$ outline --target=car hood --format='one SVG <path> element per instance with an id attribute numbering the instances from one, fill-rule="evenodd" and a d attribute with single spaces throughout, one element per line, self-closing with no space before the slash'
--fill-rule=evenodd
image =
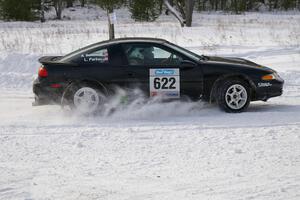
<path id="1" fill-rule="evenodd" d="M 273 70 L 267 67 L 260 65 L 248 60 L 240 58 L 230 57 L 220 57 L 211 56 L 207 57 L 207 62 L 217 63 L 222 64 L 228 64 L 226 65 L 235 64 L 235 65 L 238 64 L 241 68 L 242 66 L 246 67 L 250 67 L 260 69 L 269 70 L 273 71 Z"/>

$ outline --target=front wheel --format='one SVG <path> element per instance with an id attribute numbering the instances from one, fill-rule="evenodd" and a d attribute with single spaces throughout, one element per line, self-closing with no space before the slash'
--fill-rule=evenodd
<path id="1" fill-rule="evenodd" d="M 246 110 L 249 105 L 251 97 L 251 91 L 248 85 L 248 84 L 241 80 L 235 79 L 233 80 L 226 80 L 221 86 L 218 91 L 218 103 L 221 109 L 225 110 L 226 112 L 230 112 L 234 113 L 241 112 L 245 110 Z"/>

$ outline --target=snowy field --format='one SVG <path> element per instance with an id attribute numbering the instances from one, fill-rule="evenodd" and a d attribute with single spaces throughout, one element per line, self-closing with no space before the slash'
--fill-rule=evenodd
<path id="1" fill-rule="evenodd" d="M 43 55 L 64 54 L 76 49 L 107 38 L 107 26 L 104 16 L 97 17 L 98 21 L 84 20 L 40 23 L 0 22 L 0 199 L 20 199 L 24 200 L 49 199 L 121 199 L 140 200 L 151 199 L 162 200 L 202 199 L 223 200 L 251 199 L 274 200 L 281 199 L 296 200 L 300 199 L 300 14 L 254 14 L 240 15 L 196 14 L 194 20 L 194 28 L 182 28 L 169 17 L 162 17 L 155 23 L 134 23 L 121 12 L 116 29 L 116 37 L 133 36 L 159 37 L 167 39 L 200 54 L 243 57 L 275 69 L 285 80 L 284 95 L 265 102 L 253 102 L 246 113 L 228 114 L 219 110 L 217 106 L 199 102 L 174 102 L 161 104 L 153 102 L 139 106 L 132 104 L 121 108 L 111 116 L 83 117 L 63 111 L 57 106 L 31 107 L 33 96 L 31 90 L 32 80 L 36 76 L 38 67 L 37 58 Z"/>

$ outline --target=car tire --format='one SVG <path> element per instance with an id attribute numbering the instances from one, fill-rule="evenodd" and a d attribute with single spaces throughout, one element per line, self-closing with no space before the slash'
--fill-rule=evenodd
<path id="1" fill-rule="evenodd" d="M 217 102 L 220 108 L 226 112 L 233 113 L 237 113 L 245 111 L 248 107 L 250 103 L 251 95 L 251 90 L 249 86 L 245 81 L 238 79 L 228 79 L 221 83 L 220 86 L 217 91 Z"/>
<path id="2" fill-rule="evenodd" d="M 105 104 L 106 97 L 97 87 L 91 84 L 81 83 L 83 84 L 73 84 L 69 86 L 64 96 L 65 99 L 67 103 L 72 110 L 85 115 L 94 114 L 101 110 L 101 105 Z"/>

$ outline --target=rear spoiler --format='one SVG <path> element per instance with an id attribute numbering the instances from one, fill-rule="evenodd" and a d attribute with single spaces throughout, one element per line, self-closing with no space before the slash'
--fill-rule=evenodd
<path id="1" fill-rule="evenodd" d="M 62 58 L 62 56 L 46 56 L 39 58 L 38 62 L 39 61 L 41 64 L 45 65 L 49 65 L 49 66 L 53 65 L 60 66 L 58 65 L 71 66 L 79 66 L 79 65 L 75 63 L 65 62 L 60 62 L 60 58 Z"/>
<path id="2" fill-rule="evenodd" d="M 39 59 L 38 61 L 42 64 L 50 64 L 57 63 L 57 61 L 63 56 L 46 56 L 39 58 Z"/>

